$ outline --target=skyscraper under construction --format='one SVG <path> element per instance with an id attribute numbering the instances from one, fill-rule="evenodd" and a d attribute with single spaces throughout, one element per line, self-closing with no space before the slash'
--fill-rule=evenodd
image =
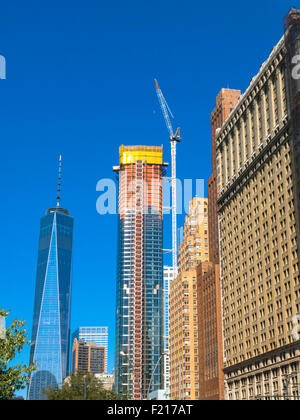
<path id="1" fill-rule="evenodd" d="M 164 346 L 163 335 L 163 227 L 162 204 L 162 179 L 164 167 L 162 147 L 136 146 L 121 146 L 119 150 L 120 164 L 115 169 L 119 182 L 119 225 L 117 281 L 116 336 L 115 373 L 115 389 L 120 394 L 126 394 L 135 400 L 147 398 L 148 393 L 163 388 L 163 350 Z"/>

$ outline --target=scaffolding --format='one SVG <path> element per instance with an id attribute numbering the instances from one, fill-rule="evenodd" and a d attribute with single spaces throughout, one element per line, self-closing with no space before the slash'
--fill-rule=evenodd
<path id="1" fill-rule="evenodd" d="M 142 375 L 142 354 L 143 346 L 142 342 L 143 336 L 143 265 L 143 222 L 144 200 L 144 166 L 142 160 L 137 160 L 135 167 L 135 201 L 134 224 L 134 249 L 133 298 L 133 370 L 134 370 L 132 379 L 133 383 L 133 399 L 138 400 L 142 399 L 141 391 Z"/>

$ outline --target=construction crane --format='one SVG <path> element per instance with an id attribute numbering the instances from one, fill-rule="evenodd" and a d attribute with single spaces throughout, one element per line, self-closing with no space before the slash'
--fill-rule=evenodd
<path id="1" fill-rule="evenodd" d="M 180 133 L 180 128 L 177 128 L 176 132 L 174 133 L 170 117 L 174 118 L 172 112 L 165 99 L 156 79 L 155 78 L 156 91 L 158 98 L 162 111 L 170 136 L 169 138 L 171 143 L 171 172 L 172 194 L 172 207 L 171 205 L 172 213 L 172 261 L 174 276 L 176 276 L 178 271 L 177 252 L 177 196 L 176 173 L 176 148 L 177 142 L 181 142 Z"/>

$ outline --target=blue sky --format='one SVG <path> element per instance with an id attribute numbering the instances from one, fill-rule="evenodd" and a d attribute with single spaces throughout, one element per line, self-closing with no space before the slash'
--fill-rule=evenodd
<path id="1" fill-rule="evenodd" d="M 31 333 L 39 223 L 47 208 L 55 205 L 58 156 L 63 155 L 62 205 L 70 210 L 75 219 L 72 313 L 72 331 L 79 325 L 109 325 L 109 371 L 113 366 L 117 232 L 117 215 L 99 216 L 96 211 L 96 183 L 102 178 L 113 178 L 112 165 L 118 164 L 118 147 L 122 144 L 164 145 L 164 161 L 171 161 L 168 135 L 155 93 L 153 78 L 157 77 L 166 98 L 175 116 L 175 125 L 181 126 L 183 141 L 178 147 L 178 178 L 207 179 L 211 172 L 210 141 L 210 114 L 215 104 L 215 98 L 222 86 L 244 90 L 283 33 L 283 18 L 291 5 L 285 0 L 254 0 L 250 3 L 233 0 L 204 3 L 196 0 L 108 1 L 25 1 L 18 0 L 1 4 L 0 53 L 7 59 L 7 80 L 0 80 L 0 137 L 2 152 L 0 156 L 1 225 L 0 306 L 12 311 L 12 317 L 25 318 Z M 165 248 L 171 248 L 170 215 L 165 220 Z M 28 347 L 16 361 L 29 362 Z"/>

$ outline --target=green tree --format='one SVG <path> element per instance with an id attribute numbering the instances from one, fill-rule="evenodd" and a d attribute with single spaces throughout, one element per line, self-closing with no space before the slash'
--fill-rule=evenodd
<path id="1" fill-rule="evenodd" d="M 29 381 L 31 372 L 37 369 L 33 364 L 29 366 L 22 365 L 22 363 L 15 366 L 10 366 L 17 353 L 20 353 L 25 345 L 30 344 L 27 340 L 27 333 L 25 321 L 15 319 L 5 333 L 0 335 L 0 400 L 9 400 L 13 398 L 16 391 L 26 388 Z M 6 318 L 10 314 L 3 309 L 0 312 L 0 318 Z"/>
<path id="2" fill-rule="evenodd" d="M 79 371 L 76 375 L 72 375 L 66 380 L 61 388 L 50 388 L 44 391 L 44 393 L 47 397 L 48 400 L 121 400 L 120 396 L 112 391 L 105 389 L 102 382 L 95 377 L 94 375 L 80 372 Z"/>

